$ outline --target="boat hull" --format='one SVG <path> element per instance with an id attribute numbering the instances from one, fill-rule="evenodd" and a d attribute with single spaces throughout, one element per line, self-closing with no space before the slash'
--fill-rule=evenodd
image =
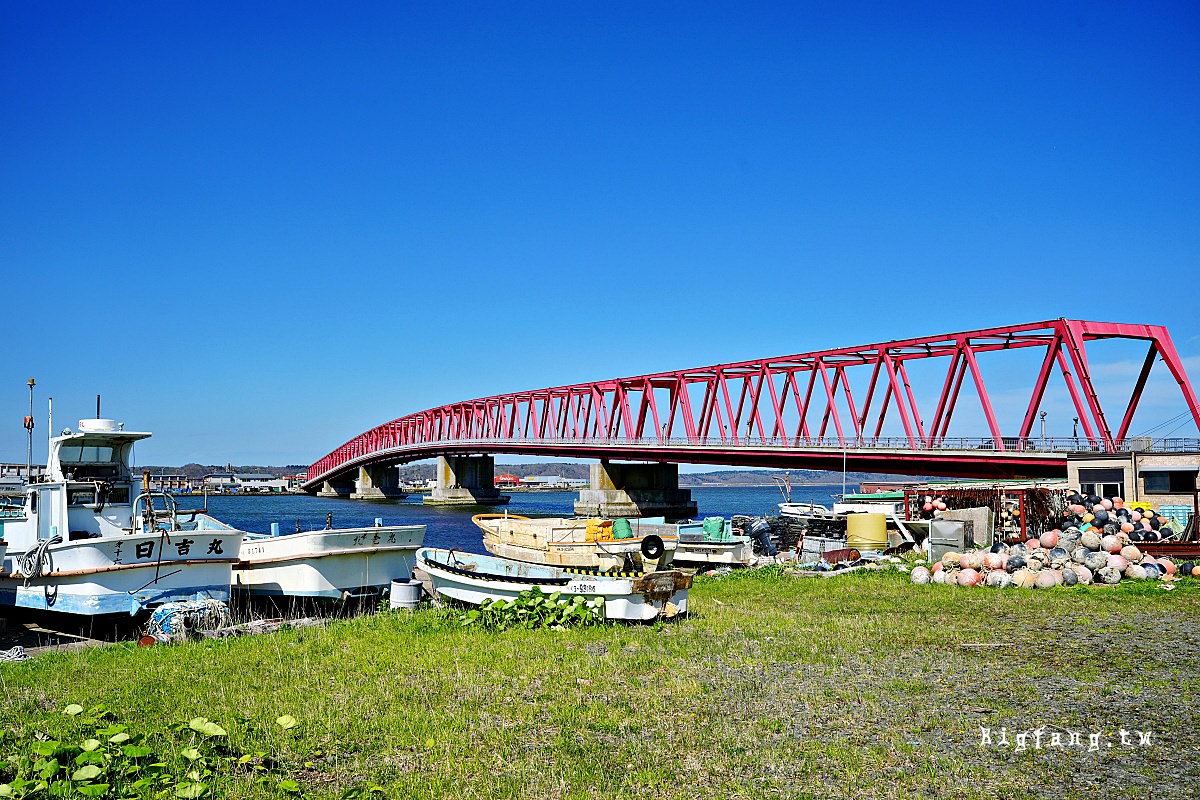
<path id="1" fill-rule="evenodd" d="M 557 567 L 608 570 L 618 570 L 645 565 L 664 569 L 675 557 L 677 538 L 661 535 L 658 530 L 652 532 L 660 538 L 664 553 L 657 561 L 647 561 L 643 555 L 644 535 L 621 539 L 608 538 L 600 541 L 589 541 L 587 526 L 588 520 L 551 518 L 535 519 L 484 514 L 472 518 L 483 533 L 484 548 L 498 557 Z"/>
<path id="2" fill-rule="evenodd" d="M 566 569 L 490 556 L 457 553 L 433 548 L 422 548 L 416 555 L 417 568 L 428 576 L 438 596 L 477 606 L 486 600 L 512 600 L 535 585 L 549 592 L 603 599 L 605 619 L 645 622 L 687 611 L 689 578 L 673 570 L 633 577 L 611 577 L 593 574 L 574 573 Z"/>
<path id="3" fill-rule="evenodd" d="M 681 541 L 676 549 L 674 561 L 683 564 L 745 566 L 751 564 L 754 558 L 752 541 L 747 537 L 736 537 L 732 542 L 689 542 Z"/>
<path id="4" fill-rule="evenodd" d="M 381 596 L 394 580 L 406 580 L 411 577 L 415 552 L 424 539 L 425 526 L 389 526 L 315 531 L 279 536 L 248 535 L 242 544 L 239 560 L 233 571 L 235 591 L 253 596 L 343 599 L 354 597 Z"/>
<path id="5" fill-rule="evenodd" d="M 40 573 L 28 579 L 18 573 L 18 557 L 11 553 L 5 561 L 6 571 L 0 578 L 0 605 L 42 611 L 86 615 L 132 614 L 169 602 L 205 598 L 224 602 L 229 600 L 231 573 L 241 535 L 229 532 L 176 531 L 168 535 L 153 533 L 76 540 L 47 546 Z"/>

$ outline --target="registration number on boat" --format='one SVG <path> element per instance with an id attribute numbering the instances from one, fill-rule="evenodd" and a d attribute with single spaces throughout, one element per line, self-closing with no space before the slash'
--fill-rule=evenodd
<path id="1" fill-rule="evenodd" d="M 593 594 L 597 592 L 597 584 L 577 581 L 572 581 L 567 584 L 567 592 L 578 594 Z"/>

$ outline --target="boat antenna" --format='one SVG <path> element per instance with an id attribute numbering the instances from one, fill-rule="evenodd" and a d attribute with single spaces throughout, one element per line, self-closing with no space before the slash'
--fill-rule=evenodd
<path id="1" fill-rule="evenodd" d="M 52 397 L 48 397 L 48 448 L 49 446 L 50 440 L 53 436 L 53 426 Z"/>
<path id="2" fill-rule="evenodd" d="M 96 419 L 100 419 L 101 413 L 101 395 L 97 393 L 96 400 Z"/>
<path id="3" fill-rule="evenodd" d="M 24 418 L 24 426 L 27 431 L 27 437 L 28 441 L 27 445 L 26 484 L 32 484 L 32 440 L 34 425 L 33 407 L 35 380 L 31 377 L 28 382 L 30 397 L 29 415 Z"/>

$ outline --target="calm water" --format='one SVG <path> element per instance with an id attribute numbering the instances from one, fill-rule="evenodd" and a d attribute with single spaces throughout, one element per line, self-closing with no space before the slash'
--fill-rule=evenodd
<path id="1" fill-rule="evenodd" d="M 469 518 L 482 509 L 444 508 L 422 505 L 417 495 L 398 501 L 373 502 L 343 499 L 318 498 L 305 495 L 275 496 L 213 496 L 208 499 L 209 509 L 213 516 L 242 530 L 269 534 L 271 523 L 279 522 L 284 533 L 294 531 L 298 519 L 305 530 L 324 527 L 327 513 L 332 513 L 335 528 L 370 525 L 379 517 L 385 525 L 422 524 L 427 526 L 425 544 L 439 547 L 456 547 L 479 552 L 482 546 L 481 534 Z M 697 502 L 700 516 L 717 516 L 775 514 L 782 495 L 776 487 L 739 487 L 735 488 L 691 488 L 692 496 Z M 519 492 L 513 494 L 508 509 L 510 513 L 528 516 L 572 516 L 576 492 Z M 813 500 L 827 505 L 832 502 L 831 494 L 842 491 L 840 484 L 794 487 L 792 496 L 795 501 Z M 180 497 L 180 508 L 199 506 L 199 498 Z"/>

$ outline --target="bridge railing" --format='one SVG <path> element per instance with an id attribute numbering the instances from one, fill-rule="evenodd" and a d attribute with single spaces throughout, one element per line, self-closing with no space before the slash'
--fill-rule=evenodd
<path id="1" fill-rule="evenodd" d="M 730 437 L 617 437 L 530 437 L 460 437 L 429 442 L 412 442 L 357 452 L 353 449 L 332 453 L 310 471 L 310 482 L 314 482 L 357 462 L 413 452 L 456 450 L 521 448 L 530 449 L 576 448 L 587 447 L 627 451 L 645 451 L 648 455 L 671 449 L 688 450 L 702 449 L 717 452 L 762 450 L 788 450 L 921 452 L 956 452 L 1049 454 L 1102 453 L 1117 455 L 1133 453 L 1200 453 L 1200 438 L 1167 438 L 1133 437 L 1116 440 L 1109 446 L 1080 437 L 1006 437 L 999 443 L 992 437 L 945 437 L 914 442 L 906 437 L 740 437 L 736 440 Z"/>

